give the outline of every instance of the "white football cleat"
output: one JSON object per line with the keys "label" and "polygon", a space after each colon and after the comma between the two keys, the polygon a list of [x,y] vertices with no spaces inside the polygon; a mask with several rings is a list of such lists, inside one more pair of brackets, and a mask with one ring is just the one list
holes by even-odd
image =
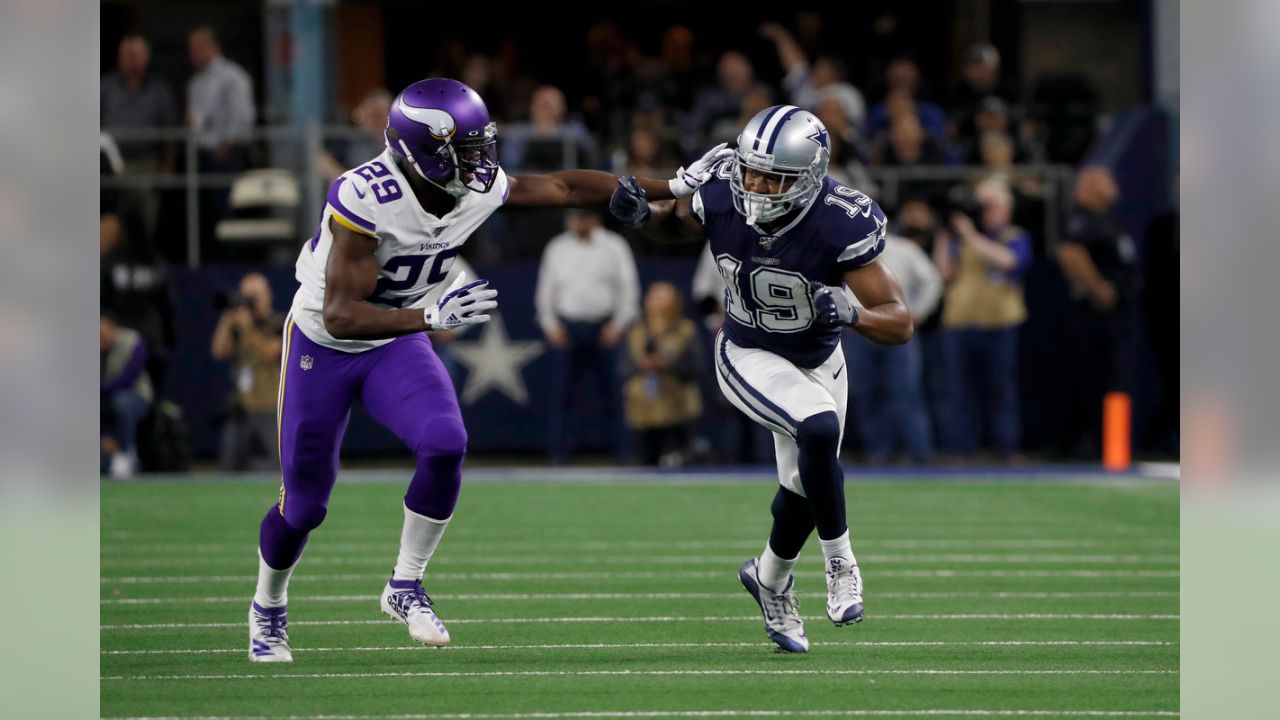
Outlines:
{"label": "white football cleat", "polygon": [[786,586],[777,593],[759,581],[757,559],[749,559],[740,569],[739,575],[740,582],[762,609],[767,636],[782,650],[795,653],[803,653],[808,651],[809,643],[798,608],[798,602],[792,590],[794,583],[794,576],[788,576]]}
{"label": "white football cleat", "polygon": [[250,640],[249,659],[254,662],[292,662],[292,656],[287,633],[287,608],[283,606],[276,608],[264,608],[254,601],[249,612],[249,634]]}
{"label": "white football cleat", "polygon": [[112,455],[109,466],[109,474],[112,479],[130,479],[134,476],[137,466],[137,462],[136,457],[129,453],[117,452]]}
{"label": "white football cleat", "polygon": [[837,557],[828,559],[826,573],[828,590],[827,613],[830,620],[837,626],[843,626],[852,623],[860,623],[863,619],[862,583],[859,569],[855,561]]}
{"label": "white football cleat", "polygon": [[413,639],[430,646],[448,646],[451,640],[449,633],[434,611],[432,601],[423,588],[420,580],[414,581],[402,581],[391,579],[384,589],[380,601],[382,612],[405,625]]}

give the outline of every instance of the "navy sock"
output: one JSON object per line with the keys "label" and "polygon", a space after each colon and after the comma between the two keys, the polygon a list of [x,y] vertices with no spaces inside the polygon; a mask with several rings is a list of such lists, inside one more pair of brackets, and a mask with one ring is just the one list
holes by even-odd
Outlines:
{"label": "navy sock", "polygon": [[843,475],[838,456],[840,429],[838,417],[834,412],[827,411],[807,418],[798,425],[796,436],[796,441],[799,448],[798,466],[801,483],[820,539],[831,540],[839,537],[847,531],[846,510],[843,483]]}
{"label": "navy sock", "polygon": [[769,545],[775,555],[781,558],[793,559],[797,557],[814,528],[813,516],[806,498],[779,486],[771,507],[774,520],[769,540]]}

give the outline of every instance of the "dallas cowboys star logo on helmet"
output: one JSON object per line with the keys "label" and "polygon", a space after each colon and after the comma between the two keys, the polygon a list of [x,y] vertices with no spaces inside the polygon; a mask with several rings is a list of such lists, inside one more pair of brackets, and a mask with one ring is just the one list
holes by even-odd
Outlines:
{"label": "dallas cowboys star logo on helmet", "polygon": [[808,139],[812,140],[822,147],[829,148],[829,141],[828,132],[823,126],[818,126],[815,130],[813,134],[808,136]]}

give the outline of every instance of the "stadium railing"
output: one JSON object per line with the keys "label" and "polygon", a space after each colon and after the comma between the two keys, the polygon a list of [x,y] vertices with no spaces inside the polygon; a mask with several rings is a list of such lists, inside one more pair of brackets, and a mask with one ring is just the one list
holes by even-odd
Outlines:
{"label": "stadium railing", "polygon": [[[201,173],[198,168],[199,133],[184,127],[168,128],[102,128],[116,143],[127,147],[130,142],[173,143],[176,148],[177,169],[171,173],[130,171],[127,153],[123,173],[101,177],[102,190],[166,191],[182,190],[185,222],[185,255],[187,267],[196,268],[201,264],[201,190],[230,189],[242,173]],[[296,174],[301,194],[298,210],[299,228],[305,228],[310,218],[319,217],[328,182],[320,170],[320,153],[338,143],[366,137],[361,130],[347,126],[312,125],[261,126],[237,137],[249,150],[249,163],[245,170],[276,168]],[[911,195],[907,187],[914,184],[969,183],[999,172],[983,166],[938,165],[902,167],[866,167],[865,172],[877,186],[879,202],[891,208]],[[1026,228],[1044,241],[1044,248],[1055,248],[1060,237],[1062,220],[1070,206],[1074,169],[1066,165],[1018,165],[1003,173],[1016,178],[1033,180],[1039,187],[1044,209],[1041,226]],[[566,135],[564,155],[568,163],[576,154]],[[521,168],[505,168],[516,172]]]}

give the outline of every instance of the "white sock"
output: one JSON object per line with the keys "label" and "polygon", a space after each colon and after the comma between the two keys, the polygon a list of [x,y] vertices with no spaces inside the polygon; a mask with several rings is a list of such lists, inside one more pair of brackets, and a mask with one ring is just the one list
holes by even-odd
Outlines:
{"label": "white sock", "polygon": [[439,520],[420,515],[405,507],[404,511],[405,515],[399,554],[393,573],[393,580],[419,580],[423,577],[426,566],[433,554],[447,526],[449,519]]}
{"label": "white sock", "polygon": [[856,565],[856,560],[852,552],[851,547],[848,529],[844,533],[837,538],[829,540],[819,539],[820,544],[826,560],[830,560],[837,557],[842,558],[850,562],[851,564]]}
{"label": "white sock", "polygon": [[258,580],[254,600],[261,607],[280,607],[287,604],[287,587],[296,564],[284,570],[277,570],[268,565],[259,552],[259,569]]}
{"label": "white sock", "polygon": [[758,576],[761,583],[766,587],[775,591],[781,591],[786,587],[787,581],[798,558],[786,559],[780,557],[772,551],[767,541],[766,545],[758,560]]}

